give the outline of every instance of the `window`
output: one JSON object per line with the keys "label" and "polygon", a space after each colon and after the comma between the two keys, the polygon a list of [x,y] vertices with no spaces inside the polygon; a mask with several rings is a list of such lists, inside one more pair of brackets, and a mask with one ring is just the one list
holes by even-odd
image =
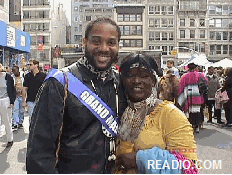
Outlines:
{"label": "window", "polygon": [[229,19],[222,19],[222,27],[224,28],[228,28],[229,26]]}
{"label": "window", "polygon": [[180,30],[180,38],[185,38],[185,30]]}
{"label": "window", "polygon": [[190,30],[190,38],[195,38],[195,30]]}
{"label": "window", "polygon": [[160,19],[159,18],[155,18],[155,27],[160,27]]}
{"label": "window", "polygon": [[32,32],[36,31],[36,27],[35,23],[31,23],[33,24],[30,24],[30,31]]}
{"label": "window", "polygon": [[205,38],[205,30],[200,30],[200,38]]}
{"label": "window", "polygon": [[221,45],[216,45],[216,54],[221,54]]}
{"label": "window", "polygon": [[154,27],[154,20],[155,19],[151,18],[149,20],[149,27]]}
{"label": "window", "polygon": [[232,40],[232,32],[230,32],[229,39],[231,42]]}
{"label": "window", "polygon": [[217,7],[216,5],[216,15],[222,15],[222,5],[218,5]]}
{"label": "window", "polygon": [[126,47],[130,47],[130,40],[124,40],[123,46]]}
{"label": "window", "polygon": [[44,11],[44,18],[49,18],[49,11]]}
{"label": "window", "polygon": [[86,16],[86,21],[91,21],[91,16]]}
{"label": "window", "polygon": [[149,41],[154,41],[154,32],[149,32]]}
{"label": "window", "polygon": [[222,34],[221,32],[216,32],[216,40],[221,40]]}
{"label": "window", "polygon": [[122,14],[118,14],[118,21],[121,22],[123,21],[123,15]]}
{"label": "window", "polygon": [[78,27],[74,27],[74,31],[77,32],[78,31]]}
{"label": "window", "polygon": [[210,31],[210,40],[215,40],[215,31]]}
{"label": "window", "polygon": [[167,32],[162,32],[162,40],[167,40]]}
{"label": "window", "polygon": [[49,36],[45,36],[43,37],[44,41],[44,44],[49,44],[50,42],[50,37]]}
{"label": "window", "polygon": [[137,40],[137,47],[142,47],[143,43],[142,45],[142,40]]}
{"label": "window", "polygon": [[228,45],[223,45],[223,54],[228,54]]}
{"label": "window", "polygon": [[229,45],[229,55],[232,55],[232,45]]}
{"label": "window", "polygon": [[155,32],[155,40],[160,40],[160,32]]}
{"label": "window", "polygon": [[216,10],[216,7],[214,6],[209,6],[209,13],[210,15],[214,15]]}
{"label": "window", "polygon": [[136,40],[130,40],[130,47],[136,47]]}
{"label": "window", "polygon": [[137,26],[137,35],[142,35],[142,26]]}
{"label": "window", "polygon": [[210,19],[209,22],[209,27],[214,27],[215,25],[215,20],[214,19]]}
{"label": "window", "polygon": [[204,27],[205,25],[205,19],[200,19],[200,27]]}
{"label": "window", "polygon": [[130,30],[129,26],[124,26],[124,33],[123,31],[124,35],[130,35]]}
{"label": "window", "polygon": [[154,6],[149,6],[149,14],[154,14]]}
{"label": "window", "polygon": [[24,11],[23,13],[23,17],[24,19],[28,19],[29,17],[29,11]]}
{"label": "window", "polygon": [[120,28],[121,34],[124,35],[142,35],[142,26],[119,26]]}
{"label": "window", "polygon": [[32,6],[36,5],[36,0],[30,0],[30,6]]}
{"label": "window", "polygon": [[129,31],[130,29],[130,35],[136,35],[137,33],[136,26],[128,26],[130,27]]}
{"label": "window", "polygon": [[171,55],[171,51],[173,50],[174,46],[169,46],[169,50],[168,54]]}
{"label": "window", "polygon": [[199,44],[200,52],[205,52],[205,43],[201,43]]}
{"label": "window", "polygon": [[30,18],[35,18],[36,16],[36,15],[35,11],[30,11]]}
{"label": "window", "polygon": [[121,33],[121,35],[124,35],[123,31],[124,32],[123,30],[123,26],[119,26]]}
{"label": "window", "polygon": [[23,31],[28,32],[30,29],[30,24],[23,24]]}
{"label": "window", "polygon": [[167,13],[169,14],[173,14],[173,6],[168,6],[167,9]]}
{"label": "window", "polygon": [[173,40],[174,38],[174,33],[173,32],[169,32],[169,40]]}
{"label": "window", "polygon": [[162,18],[164,19],[161,19],[161,27],[167,27],[168,23],[168,22],[166,18]]}
{"label": "window", "polygon": [[169,18],[171,19],[168,19],[168,27],[174,27],[174,22],[173,18]]}
{"label": "window", "polygon": [[210,45],[210,55],[215,55],[216,53],[216,45]]}
{"label": "window", "polygon": [[142,14],[137,14],[137,21],[142,21]]}
{"label": "window", "polygon": [[167,11],[166,13],[166,6],[161,6],[161,13],[162,15],[166,15]]}
{"label": "window", "polygon": [[31,36],[31,45],[36,45],[36,36]]}
{"label": "window", "polygon": [[130,15],[130,21],[136,21],[136,15]]}
{"label": "window", "polygon": [[223,40],[228,40],[228,32],[226,31],[227,32],[223,32]]}
{"label": "window", "polygon": [[74,35],[74,41],[77,42],[81,42],[82,40],[82,35]]}
{"label": "window", "polygon": [[149,46],[149,50],[154,50],[154,46],[150,45]]}
{"label": "window", "polygon": [[229,5],[223,5],[222,8],[222,15],[229,15]]}
{"label": "window", "polygon": [[195,26],[195,19],[190,19],[190,26]]}
{"label": "window", "polygon": [[49,23],[44,23],[44,31],[49,31]]}
{"label": "window", "polygon": [[222,19],[216,19],[216,27],[222,27]]}
{"label": "window", "polygon": [[125,15],[124,16],[124,21],[129,21],[130,17],[131,16],[127,14]]}
{"label": "window", "polygon": [[142,40],[122,40],[123,46],[124,47],[142,47]]}
{"label": "window", "polygon": [[185,26],[185,19],[180,19],[180,26]]}
{"label": "window", "polygon": [[[23,0],[23,6],[29,6],[29,0]],[[3,1],[4,3],[4,0]],[[2,4],[2,6],[3,6],[3,5]]]}
{"label": "window", "polygon": [[75,17],[74,20],[76,23],[78,21],[78,17]]}
{"label": "window", "polygon": [[38,31],[44,31],[44,24],[42,23],[38,23],[37,26]]}
{"label": "window", "polygon": [[160,14],[160,6],[155,6],[155,14]]}
{"label": "window", "polygon": [[162,51],[163,49],[162,55],[167,55],[167,46],[162,46]]}

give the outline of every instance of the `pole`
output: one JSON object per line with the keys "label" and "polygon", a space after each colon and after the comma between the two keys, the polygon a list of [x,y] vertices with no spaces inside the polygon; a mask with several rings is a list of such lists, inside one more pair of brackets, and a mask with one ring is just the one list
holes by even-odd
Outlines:
{"label": "pole", "polygon": [[3,46],[3,66],[5,66],[5,51]]}

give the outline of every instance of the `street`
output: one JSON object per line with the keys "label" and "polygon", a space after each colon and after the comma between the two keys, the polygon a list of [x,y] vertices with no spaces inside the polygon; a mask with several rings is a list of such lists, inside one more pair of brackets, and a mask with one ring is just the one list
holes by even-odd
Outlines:
{"label": "street", "polygon": [[[203,129],[196,136],[197,145],[198,149],[198,157],[202,162],[206,162],[205,167],[206,169],[203,168],[200,172],[202,174],[227,174],[232,173],[232,128],[222,128],[218,125],[214,123],[212,124],[204,123]],[[26,115],[24,123],[24,128],[18,130],[14,132],[14,145],[10,148],[5,148],[6,142],[6,136],[0,137],[0,173],[9,174],[26,174],[26,168],[25,164],[26,160],[26,152],[27,142],[29,130],[29,121]],[[213,162],[214,159],[216,162],[221,161],[221,169],[214,169],[214,167],[209,168],[211,167],[206,163]],[[225,122],[224,113],[222,116],[223,121]],[[214,118],[212,122],[217,122]],[[207,121],[207,119],[204,120]]]}

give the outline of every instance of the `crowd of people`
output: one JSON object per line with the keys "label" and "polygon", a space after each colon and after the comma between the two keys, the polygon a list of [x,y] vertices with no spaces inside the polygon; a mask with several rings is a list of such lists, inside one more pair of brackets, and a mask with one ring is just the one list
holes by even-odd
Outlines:
{"label": "crowd of people", "polygon": [[47,75],[39,70],[39,62],[35,60],[30,60],[27,65],[28,72],[25,68],[21,70],[16,64],[11,68],[7,67],[3,67],[0,63],[0,69],[1,83],[0,85],[1,93],[0,97],[1,103],[0,107],[4,109],[0,111],[1,117],[0,123],[1,131],[2,133],[2,124],[4,124],[7,137],[7,143],[6,147],[9,147],[13,145],[13,131],[18,129],[23,128],[24,116],[27,112],[29,116],[29,121],[31,118],[35,102],[36,95],[44,80]]}
{"label": "crowd of people", "polygon": [[[197,64],[190,63],[186,72],[182,73],[175,67],[173,60],[168,60],[166,68],[162,73],[154,58],[140,52],[132,53],[125,58],[120,65],[116,64],[118,59],[119,43],[121,35],[119,26],[112,20],[108,18],[100,18],[88,24],[83,42],[84,56],[75,63],[60,70],[52,70],[47,75],[39,70],[39,62],[31,59],[28,64],[29,72],[22,77],[17,66],[12,67],[12,76],[4,71],[0,64],[0,112],[2,120],[6,127],[7,139],[7,147],[12,146],[13,142],[12,128],[23,128],[24,108],[27,107],[30,121],[30,130],[27,147],[26,166],[27,173],[44,173],[146,173],[189,173],[194,174],[199,172],[194,165],[198,160],[196,143],[193,132],[198,133],[203,124],[205,116],[204,111],[208,111],[207,122],[212,123],[215,116],[218,124],[222,125],[221,113],[224,106],[227,122],[225,126],[230,127],[232,123],[232,69],[224,70],[220,68],[209,67],[206,74]],[[190,169],[167,170],[147,170],[147,163],[149,159],[158,160],[162,162],[174,160],[181,161],[186,160],[190,162]],[[227,92],[228,99],[219,101],[214,95]]]}

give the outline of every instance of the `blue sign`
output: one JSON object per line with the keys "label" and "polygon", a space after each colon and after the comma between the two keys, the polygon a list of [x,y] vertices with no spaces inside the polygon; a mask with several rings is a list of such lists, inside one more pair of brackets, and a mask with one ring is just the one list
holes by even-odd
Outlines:
{"label": "blue sign", "polygon": [[25,52],[30,52],[30,39],[31,39],[29,34],[11,26],[10,26],[3,21],[0,21],[0,45],[3,46],[9,47],[15,49]]}

